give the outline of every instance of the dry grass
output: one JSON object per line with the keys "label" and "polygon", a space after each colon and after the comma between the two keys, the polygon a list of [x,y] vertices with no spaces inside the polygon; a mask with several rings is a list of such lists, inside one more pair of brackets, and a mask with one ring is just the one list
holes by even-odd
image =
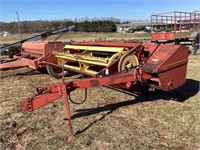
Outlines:
{"label": "dry grass", "polygon": [[[88,99],[84,104],[80,105],[71,104],[71,109],[73,121],[73,125],[76,136],[73,140],[69,139],[68,123],[65,119],[65,112],[63,100],[62,98],[34,112],[22,112],[18,107],[20,101],[32,95],[34,89],[38,86],[45,86],[49,84],[62,82],[62,80],[55,79],[46,74],[41,74],[28,68],[14,69],[16,70],[1,71],[0,94],[0,149],[14,149],[15,145],[19,143],[23,145],[23,149],[29,150],[42,149],[102,149],[182,149],[200,149],[200,115],[199,84],[200,76],[199,72],[200,64],[200,55],[189,57],[187,80],[186,84],[180,88],[170,93],[160,91],[150,92],[144,91],[141,95],[133,96],[103,87],[92,88],[88,89]],[[76,75],[65,80],[73,80],[79,76]],[[78,90],[74,98],[78,98],[77,95],[81,95],[81,91]]]}
{"label": "dry grass", "polygon": [[[11,36],[4,37],[0,37],[0,44],[7,44],[16,42],[21,40],[20,36],[16,35],[9,35]],[[23,35],[22,39],[25,39],[31,37],[31,35]]]}
{"label": "dry grass", "polygon": [[[124,39],[128,40],[133,39],[141,39],[143,41],[144,39],[148,39],[150,38],[150,34],[148,33],[137,34],[133,33],[99,33],[93,33],[93,32],[88,33],[82,32],[84,33],[79,32],[73,33],[75,32],[68,32],[59,37],[59,40],[64,41],[76,40],[82,41],[83,39],[87,41],[96,40],[110,40],[114,39],[119,40]],[[20,39],[20,37],[16,35],[15,36],[1,37],[0,42],[0,44],[6,44],[19,41]],[[59,35],[55,35],[47,38],[44,40],[48,40],[48,41],[56,39]],[[23,39],[30,37],[32,37],[29,35],[23,35]]]}

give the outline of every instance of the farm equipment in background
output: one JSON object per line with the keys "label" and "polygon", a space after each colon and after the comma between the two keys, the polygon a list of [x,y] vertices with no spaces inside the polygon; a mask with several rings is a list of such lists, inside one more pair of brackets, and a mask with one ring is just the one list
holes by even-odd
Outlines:
{"label": "farm equipment in background", "polygon": [[47,38],[49,36],[55,35],[61,33],[61,35],[66,32],[75,28],[75,25],[70,25],[72,26],[64,27],[60,28],[52,30],[53,31],[48,31],[38,35],[36,35],[32,37],[25,39],[22,40],[17,42],[2,46],[1,48],[0,46],[0,55],[5,54],[3,53],[7,53],[11,59],[14,55],[20,53],[21,49],[23,43],[27,41],[35,41]]}
{"label": "farm equipment in background", "polygon": [[53,50],[59,50],[63,48],[64,44],[61,42],[51,42],[39,41],[37,42],[26,42],[22,44],[21,52],[13,56],[15,58],[7,60],[2,60],[0,66],[0,68],[3,72],[3,70],[16,68],[23,67],[29,67],[35,69],[39,69],[45,67],[41,65],[39,65],[39,62],[49,59],[48,60],[54,61],[54,59],[52,56],[51,58]]}
{"label": "farm equipment in background", "polygon": [[171,12],[155,14],[151,15],[151,40],[152,42],[161,43],[166,43],[173,42],[176,44],[184,43],[185,44],[192,44],[194,47],[194,41],[196,36],[200,31],[200,13],[195,12],[189,13],[191,12],[183,12],[173,11],[175,12]]}
{"label": "farm equipment in background", "polygon": [[[23,108],[24,111],[33,111],[50,103],[63,96],[66,108],[66,116],[69,122],[70,136],[74,135],[71,118],[69,100],[73,102],[70,97],[71,92],[79,88],[86,89],[90,87],[103,86],[109,85],[116,88],[125,89],[130,89],[134,92],[142,88],[154,88],[166,91],[169,91],[178,87],[185,83],[188,58],[189,53],[188,48],[183,45],[174,45],[135,43],[111,42],[71,42],[70,44],[64,45],[60,42],[25,42],[22,46],[24,53],[22,56],[24,57],[10,63],[16,63],[20,64],[23,59],[24,66],[28,65],[34,68],[41,67],[47,67],[47,71],[53,76],[58,77],[64,76],[65,72],[71,71],[83,74],[89,75],[90,78],[81,79],[69,82],[64,82],[44,87],[37,87],[35,93],[32,97],[23,100],[20,104]],[[25,53],[30,53],[29,57],[25,57]],[[40,55],[40,57],[34,56],[36,55]]]}

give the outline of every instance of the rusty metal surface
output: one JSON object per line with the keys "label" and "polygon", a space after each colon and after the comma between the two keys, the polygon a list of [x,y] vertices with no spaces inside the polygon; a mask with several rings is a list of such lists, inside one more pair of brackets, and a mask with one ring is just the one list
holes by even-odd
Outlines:
{"label": "rusty metal surface", "polygon": [[[168,91],[173,89],[185,83],[188,57],[188,50],[185,46],[175,45],[166,45],[162,44],[160,45],[138,44],[133,43],[131,49],[125,54],[133,55],[139,59],[137,66],[133,66],[124,70],[117,72],[118,62],[121,58],[121,57],[94,76],[90,78],[81,79],[69,82],[65,82],[47,86],[48,87],[38,87],[35,93],[32,97],[24,99],[20,104],[24,109],[26,111],[33,111],[50,103],[56,100],[61,97],[64,97],[64,101],[66,109],[66,116],[68,120],[69,125],[70,135],[73,136],[74,134],[72,126],[70,110],[69,101],[70,93],[75,90],[81,88],[85,89],[90,87],[103,86],[107,86],[107,85],[118,88],[123,88],[135,90],[144,87],[151,87]],[[60,67],[59,64],[56,64],[56,60],[52,61],[53,57],[51,57],[41,59],[40,65],[50,65],[56,67]],[[80,43],[73,43],[76,44],[100,45],[105,46],[105,44],[115,45],[117,43],[109,43],[105,42],[99,43],[100,42]],[[117,47],[118,45],[124,46],[128,43],[118,43]],[[105,73],[108,68],[111,73],[107,75]],[[81,72],[79,72],[85,74],[87,73]]]}
{"label": "rusty metal surface", "polygon": [[[9,69],[21,67],[25,67],[26,66],[35,69],[40,68],[40,67],[38,63],[41,61],[48,60],[50,63],[53,59],[54,60],[51,56],[54,50],[56,51],[61,50],[64,46],[65,45],[61,43],[63,42],[26,42],[22,44],[22,51],[21,53],[14,56],[14,59],[6,61],[1,64],[0,65],[0,69]],[[51,60],[49,59],[47,58],[51,58]]]}
{"label": "rusty metal surface", "polygon": [[165,33],[152,33],[151,36],[151,40],[154,41],[159,41],[162,42],[160,41],[164,42],[171,41],[175,39],[175,34],[171,32],[167,32]]}
{"label": "rusty metal surface", "polygon": [[188,48],[184,47],[186,46],[176,45],[161,45],[159,49],[151,56],[143,66],[143,71],[148,73],[151,74],[156,74],[157,79],[156,79],[158,83],[158,87],[163,90],[167,90],[167,91],[175,88],[185,83],[186,78],[186,74],[188,58],[189,53]]}
{"label": "rusty metal surface", "polygon": [[124,42],[79,42],[75,41],[69,44],[76,45],[80,45],[95,46],[101,46],[116,47],[122,47],[131,49],[136,47],[139,45],[137,44],[142,44],[145,48],[147,50],[151,52],[157,47],[157,44],[148,43],[144,43],[138,42],[139,43]]}
{"label": "rusty metal surface", "polygon": [[34,68],[35,69],[36,68],[34,64],[35,64],[34,61],[26,59],[27,58],[23,58],[21,59],[17,59],[17,60],[6,63],[0,64],[0,69],[3,69],[1,70],[6,69],[10,69],[14,68],[23,67],[29,66],[30,68]]}
{"label": "rusty metal surface", "polygon": [[[155,44],[139,43],[134,43],[112,42],[74,42],[71,44],[75,45],[104,46],[129,48],[124,55],[128,54],[135,56],[139,60],[137,64],[139,66],[141,66],[142,71],[152,76],[151,83],[150,81],[149,86],[165,90],[170,90],[179,86],[185,82],[186,76],[186,72],[188,57],[188,50],[185,46],[175,45],[162,45],[164,44],[159,45]],[[58,59],[54,55],[53,51],[60,51],[65,46],[60,42],[27,42],[22,45],[23,50],[21,54],[16,56],[12,61],[5,62],[0,65],[0,69],[5,69],[21,67],[26,66],[36,69],[42,67],[50,66],[59,69],[63,68],[67,70],[83,74],[86,74],[90,76],[100,75],[104,75],[107,69],[110,74],[117,73],[123,71],[123,70],[118,70],[120,64],[119,63],[123,55],[122,55],[117,58],[107,66],[100,70],[94,73],[92,72],[88,72],[82,69],[75,69],[66,64],[64,65],[58,63]],[[177,77],[176,71],[178,71],[181,75]],[[126,87],[124,84],[118,87]],[[63,62],[68,61],[65,59],[63,59]],[[99,82],[104,82],[103,80]]]}
{"label": "rusty metal surface", "polygon": [[114,47],[118,47],[131,48],[135,47],[135,46],[139,44],[137,43],[132,43],[118,42],[77,42],[75,41],[69,44],[75,45],[79,45],[92,46],[103,46]]}
{"label": "rusty metal surface", "polygon": [[65,45],[61,42],[52,42],[40,41],[38,42],[26,42],[22,44],[22,48],[23,52],[29,53],[32,54],[32,53],[35,54],[41,54],[42,56],[46,56],[53,53],[53,51],[57,51],[62,50],[62,49],[64,46]]}
{"label": "rusty metal surface", "polygon": [[[191,35],[192,31],[199,31],[200,27],[200,13],[194,12],[185,12],[176,11],[172,12],[169,12],[156,14],[152,14],[150,20],[151,18],[151,41],[164,42],[171,42],[176,40],[179,41],[189,41],[189,39]],[[195,39],[190,39],[190,40],[194,40]]]}
{"label": "rusty metal surface", "polygon": [[46,87],[40,87],[36,89],[35,93],[32,97],[25,99],[24,100],[20,102],[20,104],[23,108],[24,111],[33,111],[50,103],[54,101],[63,96],[66,109],[66,116],[69,124],[69,128],[71,137],[75,136],[74,135],[71,119],[71,116],[69,102],[69,98],[70,92],[71,92],[79,88],[86,88],[99,86],[110,85],[114,85],[123,83],[127,84],[127,88],[129,88],[131,84],[128,83],[138,80],[138,82],[149,79],[152,76],[146,75],[148,74],[144,75],[144,78],[139,77],[140,75],[141,74],[136,75],[134,72],[138,70],[136,68],[135,71],[131,71],[123,73],[119,73],[114,75],[104,76],[105,77],[100,76],[95,78],[91,78],[80,80],[76,80],[68,83],[66,82],[48,86]]}

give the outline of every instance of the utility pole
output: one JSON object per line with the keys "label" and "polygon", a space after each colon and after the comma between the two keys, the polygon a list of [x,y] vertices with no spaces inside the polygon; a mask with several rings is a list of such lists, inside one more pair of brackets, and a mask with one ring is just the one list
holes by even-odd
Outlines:
{"label": "utility pole", "polygon": [[22,37],[20,28],[20,24],[18,12],[16,12],[18,21],[18,31],[21,39],[22,41]]}

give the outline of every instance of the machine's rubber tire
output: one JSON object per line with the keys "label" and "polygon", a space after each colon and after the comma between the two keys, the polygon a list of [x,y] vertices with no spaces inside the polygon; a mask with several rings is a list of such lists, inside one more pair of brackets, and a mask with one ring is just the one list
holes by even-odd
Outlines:
{"label": "machine's rubber tire", "polygon": [[[63,73],[61,72],[63,71],[61,71],[49,66],[47,66],[46,69],[49,75],[53,76],[53,77],[58,79],[62,78]],[[71,72],[70,71],[66,71],[65,69],[64,73],[64,77],[72,75],[71,74]]]}
{"label": "machine's rubber tire", "polygon": [[179,45],[180,44],[180,40],[175,40],[175,45]]}
{"label": "machine's rubber tire", "polygon": [[43,68],[37,68],[37,72],[38,71],[44,74],[47,74],[47,70],[44,66]]}
{"label": "machine's rubber tire", "polygon": [[125,53],[124,57],[123,55],[119,61],[118,66],[118,72],[124,71],[124,70],[128,69],[127,66],[127,65],[131,63],[131,66],[135,66],[139,65],[139,62],[137,57],[133,54],[128,54],[126,55]]}

